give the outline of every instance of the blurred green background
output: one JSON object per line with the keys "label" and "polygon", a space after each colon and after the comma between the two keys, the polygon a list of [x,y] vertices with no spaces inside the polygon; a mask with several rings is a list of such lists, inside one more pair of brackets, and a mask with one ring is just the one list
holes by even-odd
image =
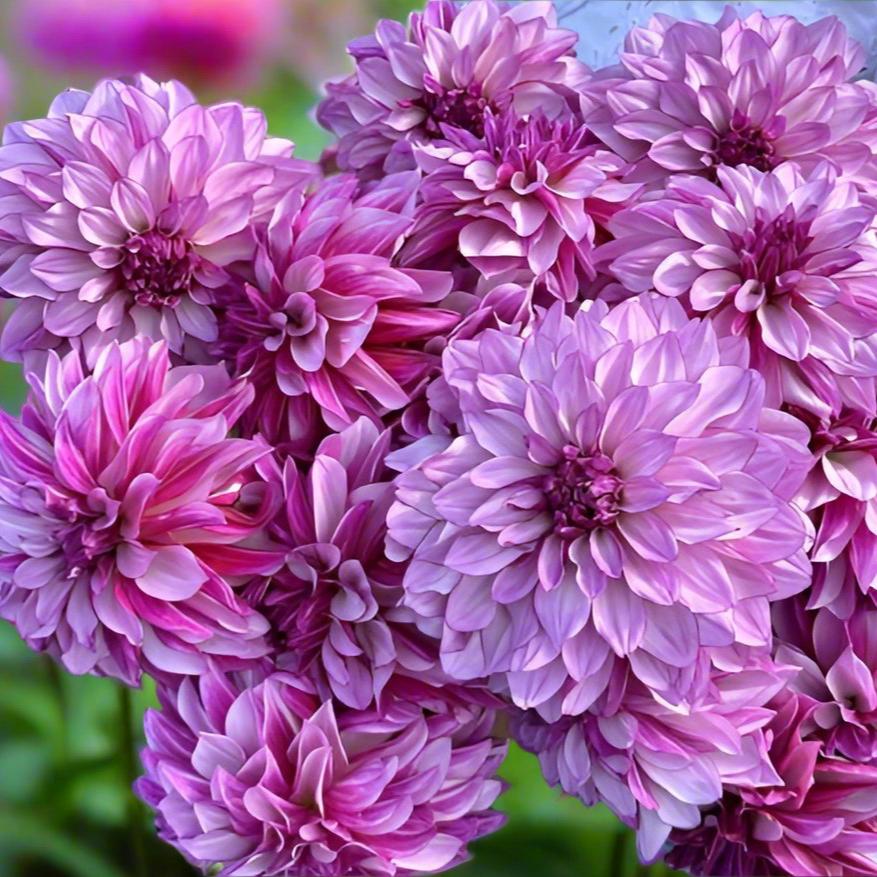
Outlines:
{"label": "blurred green background", "polygon": [[[194,873],[177,854],[154,838],[148,813],[128,791],[135,774],[142,711],[155,702],[153,687],[129,693],[109,680],[69,676],[47,658],[29,652],[9,625],[0,621],[0,877],[177,877]],[[500,805],[510,816],[505,830],[475,845],[473,861],[453,872],[456,877],[626,877],[672,874],[662,864],[645,869],[636,863],[633,836],[604,808],[588,809],[546,787],[534,758],[514,748],[502,772],[510,787]],[[285,0],[298,7],[298,25],[288,32],[289,45],[267,60],[247,83],[206,83],[199,89],[206,98],[229,93],[265,110],[273,133],[296,140],[298,155],[315,159],[327,140],[310,119],[315,93],[312,83],[322,74],[344,71],[341,46],[348,37],[368,30],[379,16],[402,17],[414,4],[408,0],[368,3],[363,0]],[[8,63],[10,84],[7,119],[42,116],[53,94],[70,83],[87,86],[103,70],[84,70],[29,49],[11,22],[0,30],[7,44],[0,48]],[[17,413],[26,391],[17,366],[0,363],[0,405]],[[17,13],[12,3],[0,7],[6,16]],[[314,31],[314,16],[328,17]]]}

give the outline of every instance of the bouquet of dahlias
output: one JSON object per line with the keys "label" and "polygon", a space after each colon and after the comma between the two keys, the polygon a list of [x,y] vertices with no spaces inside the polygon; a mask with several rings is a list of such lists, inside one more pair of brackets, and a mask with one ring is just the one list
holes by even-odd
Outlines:
{"label": "bouquet of dahlias", "polygon": [[15,302],[2,333],[3,358],[23,364],[32,390],[20,418],[0,417],[0,610],[32,648],[50,653],[70,672],[109,675],[132,687],[154,676],[162,707],[147,714],[140,795],[155,810],[158,833],[198,867],[223,877],[405,875],[447,870],[465,859],[469,842],[501,827],[498,771],[509,738],[538,755],[546,781],[588,805],[602,802],[637,832],[639,857],[710,875],[877,875],[877,86],[857,78],[865,57],[838,22],[726,11],[715,24],[658,16],[629,33],[616,65],[593,70],[576,58],[576,38],[549,3],[432,0],[405,25],[388,20],[349,47],[355,72],[328,87],[316,116],[335,139],[318,165],[292,157],[293,144],[268,136],[262,114],[234,103],[203,107],[183,85],[143,77],[60,94],[45,118],[7,125],[0,155],[0,290]]}

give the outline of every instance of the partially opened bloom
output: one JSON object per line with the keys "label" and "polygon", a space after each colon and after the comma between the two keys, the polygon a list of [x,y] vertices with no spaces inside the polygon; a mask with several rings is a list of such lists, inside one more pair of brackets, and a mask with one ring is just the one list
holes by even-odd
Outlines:
{"label": "partially opened bloom", "polygon": [[268,653],[267,622],[236,595],[231,585],[274,571],[282,559],[258,534],[275,512],[274,492],[247,472],[268,450],[251,441],[226,437],[253,394],[243,382],[231,382],[222,366],[170,367],[166,345],[140,338],[104,349],[92,375],[86,376],[75,351],[61,360],[50,352],[44,381],[35,383],[20,422],[0,412],[0,517],[0,614],[15,624],[28,645],[58,657],[71,672],[112,675],[134,685],[143,666],[153,673],[203,673],[211,660],[231,667]]}
{"label": "partially opened bloom", "polygon": [[573,88],[586,76],[586,69],[573,55],[576,33],[558,27],[552,4],[529,2],[505,5],[489,0],[462,5],[445,0],[429,0],[424,11],[412,14],[407,28],[397,21],[381,20],[374,36],[353,41],[348,49],[355,62],[355,73],[341,82],[327,85],[328,96],[317,110],[320,123],[339,138],[337,159],[341,168],[375,175],[387,163],[410,162],[410,143],[444,138],[450,130],[465,130],[480,138],[484,132],[485,112],[511,106],[524,115],[537,107],[554,116],[570,102]]}
{"label": "partially opened bloom", "polygon": [[203,108],[179,82],[158,83],[140,75],[129,85],[112,79],[101,82],[92,93],[69,90],[55,99],[46,118],[7,125],[0,154],[0,291],[23,300],[3,330],[2,351],[7,358],[19,358],[29,350],[81,343],[92,365],[102,347],[138,333],[167,342],[173,353],[200,360],[204,345],[218,336],[213,292],[229,280],[228,266],[251,258],[255,249],[254,224],[264,220],[287,189],[312,177],[311,165],[291,158],[292,144],[266,136],[266,122],[261,112],[232,103]]}
{"label": "partially opened bloom", "polygon": [[285,495],[284,512],[271,532],[275,540],[287,550],[285,569],[256,585],[246,594],[252,604],[263,610],[273,627],[280,667],[305,674],[318,681],[321,689],[348,706],[364,710],[379,696],[393,673],[404,672],[422,679],[438,676],[436,644],[417,630],[410,610],[402,606],[403,565],[385,558],[386,515],[395,493],[384,464],[390,437],[364,417],[340,433],[324,439],[305,472],[288,458],[281,474]]}
{"label": "partially opened bloom", "polygon": [[777,660],[800,669],[791,681],[791,686],[806,699],[818,705],[809,724],[810,734],[824,739],[826,754],[844,756],[860,763],[877,762],[877,608],[870,600],[858,599],[848,619],[841,620],[828,607],[813,611],[806,608],[806,601],[799,597],[774,605],[774,616]]}
{"label": "partially opened bloom", "polygon": [[680,297],[692,313],[708,315],[719,333],[747,338],[751,351],[751,364],[766,377],[769,404],[777,406],[783,401],[820,413],[826,410],[822,385],[836,383],[844,396],[858,391],[844,384],[877,373],[877,299],[872,278],[877,266],[874,206],[861,198],[855,185],[838,180],[836,173],[825,163],[806,174],[789,162],[768,173],[748,167],[719,169],[717,184],[684,174],[671,180],[664,194],[617,213],[609,223],[616,240],[606,245],[602,255],[625,288],[634,293],[654,288],[667,296]]}
{"label": "partially opened bloom", "polygon": [[553,121],[540,112],[527,119],[509,111],[497,113],[486,112],[482,139],[464,130],[447,131],[446,139],[416,148],[415,158],[426,175],[421,185],[417,224],[401,256],[413,264],[424,264],[447,251],[462,253],[484,276],[491,277],[510,270],[527,270],[555,296],[571,302],[577,295],[582,283],[595,277],[591,256],[596,236],[595,220],[612,212],[608,202],[625,199],[631,188],[611,181],[608,177],[619,174],[625,163],[596,144],[579,117],[569,114]]}
{"label": "partially opened bloom", "polygon": [[460,408],[457,436],[428,436],[389,458],[399,469],[397,501],[389,513],[389,557],[412,560],[405,576],[406,603],[419,614],[422,628],[440,639],[443,668],[457,680],[499,674],[517,706],[538,708],[547,716],[582,713],[605,690],[617,659],[628,659],[633,673],[668,701],[681,704],[698,682],[709,647],[736,644],[763,646],[771,643],[769,600],[802,590],[810,582],[803,523],[786,498],[809,466],[805,428],[793,418],[764,408],[760,376],[739,364],[733,344],[719,342],[708,322],[688,321],[678,303],[653,296],[625,302],[610,313],[600,301],[570,320],[558,304],[524,338],[490,329],[473,340],[453,342],[444,355],[444,377]]}
{"label": "partially opened bloom", "polygon": [[807,738],[806,727],[812,720],[815,707],[794,694],[782,696],[777,713],[766,730],[771,761],[781,781],[768,788],[729,788],[719,804],[705,813],[701,825],[690,831],[675,831],[670,840],[676,845],[666,858],[672,866],[710,877],[748,877],[755,874],[813,875],[817,877],[854,877],[877,874],[875,829],[877,814],[877,767],[827,756],[823,741]]}
{"label": "partially opened bloom", "polygon": [[627,685],[620,667],[609,691],[584,715],[547,724],[531,711],[523,715],[515,724],[515,736],[522,746],[538,755],[546,781],[589,805],[606,803],[624,822],[637,831],[637,848],[644,862],[657,858],[672,829],[694,829],[701,823],[701,807],[714,804],[722,798],[724,785],[752,788],[776,785],[780,780],[769,763],[763,729],[774,713],[763,706],[787,681],[791,674],[763,658],[732,672],[714,674],[703,702],[691,710],[677,710],[655,699],[641,684]]}
{"label": "partially opened bloom", "polygon": [[245,427],[305,455],[312,453],[322,428],[342,429],[363,414],[375,419],[408,404],[411,391],[438,365],[437,357],[423,350],[427,341],[452,329],[460,315],[437,305],[451,292],[452,276],[446,272],[395,268],[392,261],[404,233],[409,229],[418,175],[405,172],[388,177],[365,194],[352,176],[342,175],[326,181],[311,196],[295,189],[278,207],[263,238],[254,264],[255,279],[241,290],[233,286],[224,301],[227,308],[218,352],[256,387],[256,401],[245,420]]}
{"label": "partially opened bloom", "polygon": [[505,745],[492,737],[493,712],[457,701],[444,692],[409,681],[381,712],[346,711],[327,701],[321,704],[305,679],[279,671],[261,681],[210,675],[184,680],[177,689],[160,688],[161,712],[150,711],[146,718],[145,777],[138,782],[139,795],[156,810],[159,834],[204,870],[216,865],[221,876],[265,874],[310,877],[389,877],[440,871],[465,859],[467,843],[500,827],[503,816],[490,809],[502,788],[494,774],[505,753]]}
{"label": "partially opened bloom", "polygon": [[864,51],[848,37],[843,24],[834,16],[806,25],[789,16],[766,17],[761,11],[742,19],[729,5],[717,24],[678,20],[660,13],[628,34],[618,67],[602,70],[584,100],[588,123],[597,134],[623,156],[639,164],[642,177],[664,179],[677,172],[713,175],[718,167],[747,165],[766,172],[788,159],[807,165],[827,157],[846,172],[854,173],[873,158],[867,136],[862,136],[863,121],[874,119],[872,87],[850,81],[864,66]]}

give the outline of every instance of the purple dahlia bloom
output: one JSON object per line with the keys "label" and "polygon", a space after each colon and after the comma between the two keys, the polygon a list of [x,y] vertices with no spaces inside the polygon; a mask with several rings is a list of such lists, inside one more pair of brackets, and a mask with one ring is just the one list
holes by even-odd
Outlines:
{"label": "purple dahlia bloom", "polygon": [[13,622],[29,645],[59,658],[70,672],[110,675],[136,685],[142,666],[152,673],[203,673],[211,660],[230,668],[268,653],[267,622],[234,593],[233,586],[276,569],[283,558],[258,536],[276,511],[275,492],[248,473],[267,450],[253,441],[226,438],[253,393],[243,382],[231,382],[222,366],[170,367],[166,345],[140,337],[104,348],[91,375],[86,376],[75,351],[60,359],[50,351],[44,380],[36,381],[20,421],[0,411],[0,615]]}
{"label": "purple dahlia bloom", "polygon": [[806,727],[813,719],[814,707],[795,695],[786,695],[777,706],[777,714],[766,730],[771,761],[782,782],[772,787],[753,789],[729,787],[720,803],[704,814],[701,826],[690,831],[675,831],[670,840],[676,845],[666,858],[673,867],[709,877],[744,877],[781,874],[820,877],[859,877],[877,874],[877,767],[827,756],[823,742],[807,738]]}
{"label": "purple dahlia bloom", "polygon": [[800,597],[776,604],[774,608],[774,626],[777,643],[776,658],[783,664],[801,668],[790,684],[804,699],[819,704],[808,724],[810,734],[824,739],[826,754],[844,756],[858,763],[877,763],[877,608],[870,600],[858,599],[848,620],[842,620],[826,607],[813,612]]}
{"label": "purple dahlia bloom", "polygon": [[855,185],[838,180],[835,172],[825,163],[806,174],[789,162],[768,174],[750,167],[720,168],[716,184],[687,174],[672,178],[663,194],[615,214],[609,227],[617,239],[603,247],[603,256],[613,273],[632,294],[655,288],[667,296],[680,297],[693,314],[705,314],[715,322],[718,333],[744,337],[750,343],[751,365],[764,375],[768,388],[768,403],[777,407],[783,401],[820,413],[825,410],[823,383],[835,383],[847,398],[861,393],[853,379],[877,375],[877,299],[872,278],[877,268],[877,246],[872,229],[876,215],[874,206],[862,200]]}
{"label": "purple dahlia bloom", "polygon": [[502,788],[494,775],[505,753],[505,744],[492,737],[493,711],[454,700],[451,695],[408,679],[380,712],[343,710],[328,701],[321,704],[305,679],[279,671],[262,680],[237,680],[217,674],[185,679],[177,689],[159,688],[163,711],[146,713],[145,777],[138,782],[137,792],[156,810],[159,834],[204,870],[217,864],[220,877],[269,874],[286,877],[391,877],[444,870],[465,859],[467,843],[500,827],[503,816],[490,809]]}
{"label": "purple dahlia bloom", "polygon": [[623,201],[638,187],[613,182],[609,177],[620,174],[626,163],[597,145],[579,118],[567,114],[553,121],[540,112],[526,119],[510,111],[497,114],[486,112],[482,138],[463,130],[448,131],[446,139],[417,147],[414,157],[425,174],[420,190],[417,225],[403,251],[402,259],[413,264],[429,264],[439,253],[458,252],[488,278],[512,270],[525,270],[544,283],[551,295],[570,302],[575,299],[583,282],[595,278],[591,257],[596,235],[595,218],[604,219],[617,208],[610,202]]}
{"label": "purple dahlia bloom", "polygon": [[434,677],[438,658],[435,642],[421,634],[413,623],[413,612],[401,605],[404,566],[385,558],[386,515],[395,495],[392,481],[388,480],[384,462],[391,438],[364,417],[340,433],[324,439],[305,473],[291,459],[272,477],[283,480],[286,507],[272,533],[275,541],[288,549],[285,568],[270,579],[260,581],[248,593],[251,604],[263,610],[273,627],[280,667],[318,680],[321,689],[349,707],[364,709],[377,700],[394,671],[424,678]]}
{"label": "purple dahlia bloom", "polygon": [[806,25],[789,16],[769,17],[758,11],[742,20],[729,6],[716,24],[678,20],[659,13],[644,27],[635,27],[627,37],[620,65],[600,72],[586,89],[583,105],[589,126],[609,145],[626,158],[639,163],[641,177],[662,179],[675,172],[714,174],[718,166],[748,165],[766,172],[787,159],[806,166],[827,157],[847,173],[855,173],[872,160],[874,86],[849,81],[864,67],[864,51],[848,37],[844,26],[834,16]]}
{"label": "purple dahlia bloom", "polygon": [[260,112],[232,103],[203,108],[179,82],[158,83],[139,75],[130,85],[112,79],[101,82],[92,93],[68,90],[55,99],[46,118],[7,125],[0,155],[0,291],[22,300],[3,331],[2,352],[11,359],[33,350],[80,342],[92,366],[102,346],[139,334],[167,342],[172,353],[192,359],[203,358],[203,346],[218,336],[213,292],[229,280],[228,266],[252,257],[256,245],[252,226],[266,217],[291,185],[314,176],[311,164],[291,158],[291,143],[266,136],[266,121]]}
{"label": "purple dahlia bloom", "polygon": [[410,163],[409,143],[440,139],[461,128],[480,138],[484,132],[486,111],[513,107],[522,115],[538,108],[553,116],[567,107],[575,87],[588,72],[572,53],[578,36],[572,31],[558,28],[553,4],[544,2],[505,4],[487,0],[462,5],[444,0],[429,0],[424,11],[411,14],[407,28],[397,21],[382,20],[373,36],[353,41],[348,49],[355,63],[355,73],[339,83],[327,85],[328,96],[317,110],[320,123],[339,138],[337,160],[341,169],[380,175],[380,168]]}
{"label": "purple dahlia bloom", "polygon": [[389,514],[388,557],[411,560],[405,576],[406,602],[419,616],[423,630],[440,639],[444,671],[460,681],[497,673],[517,707],[539,709],[549,718],[583,713],[606,689],[617,659],[628,659],[633,674],[671,703],[684,703],[708,648],[733,645],[764,646],[771,641],[769,601],[801,590],[810,582],[803,521],[786,499],[809,467],[805,428],[792,417],[764,408],[761,377],[740,364],[735,344],[718,341],[709,322],[687,320],[678,303],[653,295],[625,302],[610,313],[600,301],[568,319],[559,303],[524,338],[490,329],[473,340],[453,342],[444,355],[444,377],[461,410],[456,436],[430,435],[390,457],[399,470],[397,500]]}
{"label": "purple dahlia bloom", "polygon": [[459,321],[459,313],[436,306],[451,292],[452,277],[446,272],[398,268],[392,262],[401,238],[410,227],[417,173],[393,174],[364,194],[354,177],[345,174],[327,181],[311,195],[295,189],[278,206],[260,244],[254,267],[255,279],[241,290],[234,286],[223,300],[227,308],[219,350],[256,388],[256,401],[244,420],[245,431],[262,433],[267,439],[304,455],[312,453],[321,429],[341,430],[364,414],[374,419],[404,407],[410,400],[410,394],[438,364],[437,357],[424,351],[426,342],[449,331]]}
{"label": "purple dahlia bloom", "polygon": [[780,781],[767,759],[767,746],[762,729],[774,714],[763,706],[787,681],[790,675],[763,658],[734,672],[714,674],[703,702],[691,710],[677,710],[654,698],[642,684],[626,685],[621,667],[611,687],[586,714],[547,724],[533,712],[524,713],[515,723],[515,735],[524,748],[538,755],[546,781],[588,804],[606,803],[624,822],[636,830],[639,855],[645,862],[657,858],[672,829],[697,829],[701,820],[701,807],[714,804],[722,798],[724,785],[752,788],[777,785]]}

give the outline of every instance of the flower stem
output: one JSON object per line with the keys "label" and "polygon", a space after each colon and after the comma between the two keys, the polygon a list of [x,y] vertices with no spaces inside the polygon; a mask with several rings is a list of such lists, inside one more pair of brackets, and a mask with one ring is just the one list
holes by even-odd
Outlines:
{"label": "flower stem", "polygon": [[131,844],[132,870],[133,877],[148,877],[141,805],[133,792],[132,785],[140,774],[136,739],[133,724],[134,709],[130,689],[121,684],[118,688],[119,696],[119,750],[122,757],[126,784],[126,804],[129,839]]}

